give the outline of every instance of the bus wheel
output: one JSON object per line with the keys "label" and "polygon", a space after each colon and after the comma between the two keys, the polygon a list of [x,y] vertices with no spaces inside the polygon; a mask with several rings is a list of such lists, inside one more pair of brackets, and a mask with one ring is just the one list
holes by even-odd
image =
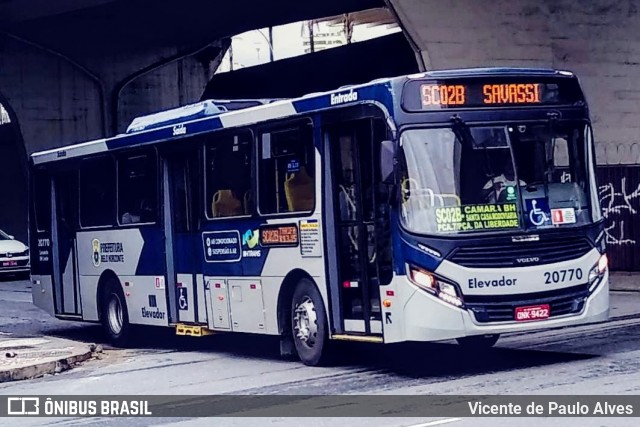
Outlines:
{"label": "bus wheel", "polygon": [[123,347],[127,345],[132,334],[131,327],[129,323],[127,308],[123,293],[118,283],[110,280],[107,284],[102,295],[101,302],[101,322],[106,333],[112,344],[119,347]]}
{"label": "bus wheel", "polygon": [[494,346],[497,342],[500,336],[499,334],[492,334],[488,335],[481,335],[473,336],[458,338],[456,340],[461,346],[466,348],[480,350],[484,349],[488,349]]}
{"label": "bus wheel", "polygon": [[299,281],[293,294],[291,314],[293,339],[297,353],[300,359],[305,365],[312,366],[317,366],[325,362],[325,356],[327,344],[327,319],[321,295],[314,284],[308,279],[303,279]]}

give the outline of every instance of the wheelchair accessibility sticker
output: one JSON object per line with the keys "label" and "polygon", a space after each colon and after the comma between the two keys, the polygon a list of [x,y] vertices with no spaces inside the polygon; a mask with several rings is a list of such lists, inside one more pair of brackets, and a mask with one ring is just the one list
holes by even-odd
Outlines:
{"label": "wheelchair accessibility sticker", "polygon": [[542,198],[538,198],[532,199],[525,200],[527,216],[526,217],[527,223],[536,227],[546,226],[552,224],[552,220],[550,211],[548,203],[546,199]]}
{"label": "wheelchair accessibility sticker", "polygon": [[183,311],[188,310],[188,303],[187,288],[185,287],[179,287],[177,288],[178,292],[178,300],[179,310]]}

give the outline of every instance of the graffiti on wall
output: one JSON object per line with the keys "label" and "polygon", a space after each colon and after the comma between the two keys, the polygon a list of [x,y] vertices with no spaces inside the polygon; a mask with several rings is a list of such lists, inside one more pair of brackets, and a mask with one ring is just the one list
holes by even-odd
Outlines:
{"label": "graffiti on wall", "polygon": [[640,182],[636,188],[629,191],[626,177],[622,177],[619,183],[608,183],[599,187],[599,194],[603,215],[607,220],[609,224],[605,227],[606,239],[607,245],[632,245],[638,242],[634,239],[625,237],[625,218],[631,219],[630,217],[637,214],[638,210],[633,206],[633,202],[640,197]]}
{"label": "graffiti on wall", "polygon": [[640,167],[616,166],[614,167],[602,167],[598,169],[598,192],[603,215],[605,219],[605,239],[612,261],[612,268],[620,270],[640,270],[640,261],[635,261],[640,253]]}

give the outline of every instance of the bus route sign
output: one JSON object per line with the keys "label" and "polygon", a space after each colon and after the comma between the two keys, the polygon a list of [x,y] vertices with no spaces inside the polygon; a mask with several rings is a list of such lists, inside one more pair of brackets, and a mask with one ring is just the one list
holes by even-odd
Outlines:
{"label": "bus route sign", "polygon": [[435,208],[436,223],[438,232],[451,232],[502,229],[519,228],[519,221],[516,203],[506,203],[504,204],[470,205],[460,206]]}

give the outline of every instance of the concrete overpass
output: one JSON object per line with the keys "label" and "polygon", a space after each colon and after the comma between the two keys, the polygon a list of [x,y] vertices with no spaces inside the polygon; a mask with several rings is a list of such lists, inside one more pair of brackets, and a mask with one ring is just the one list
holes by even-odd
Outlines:
{"label": "concrete overpass", "polygon": [[481,66],[540,66],[571,70],[577,73],[585,87],[595,120],[598,142],[597,148],[599,164],[640,164],[640,51],[640,1],[598,0],[577,1],[573,0],[498,0],[491,1],[463,0],[440,1],[435,0],[387,0],[395,12],[406,34],[420,54],[421,66],[425,69],[434,69]]}
{"label": "concrete overpass", "polygon": [[228,46],[230,36],[252,29],[346,13],[383,6],[382,0],[347,0],[324,2],[301,2],[293,0],[215,2],[207,0],[2,0],[0,4],[0,101],[11,114],[11,130],[5,127],[0,135],[0,179],[13,184],[5,189],[1,204],[12,209],[0,209],[0,227],[10,229],[12,234],[24,238],[26,233],[26,182],[25,161],[27,153],[79,141],[97,138],[124,130],[133,116],[198,101]]}

